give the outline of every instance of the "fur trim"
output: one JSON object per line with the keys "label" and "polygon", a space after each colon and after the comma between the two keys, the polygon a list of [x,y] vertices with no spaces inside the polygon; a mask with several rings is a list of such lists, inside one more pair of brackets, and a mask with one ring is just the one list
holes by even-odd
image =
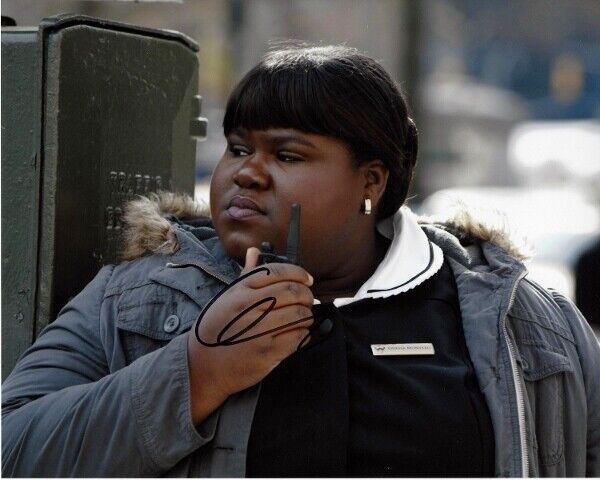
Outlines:
{"label": "fur trim", "polygon": [[442,216],[419,217],[419,223],[426,224],[432,224],[448,231],[460,239],[461,243],[477,241],[482,241],[494,244],[506,251],[512,257],[520,261],[529,260],[533,254],[533,247],[526,237],[511,226],[508,216],[500,210],[491,210],[467,206],[460,201],[447,214]]}
{"label": "fur trim", "polygon": [[183,220],[209,215],[208,208],[198,203],[188,195],[169,192],[150,193],[149,197],[141,196],[137,199],[129,202],[125,205],[123,220],[125,224],[124,241],[124,249],[121,255],[122,260],[131,260],[150,253],[168,255],[175,253],[179,248],[179,244],[173,228],[164,215],[171,214]]}

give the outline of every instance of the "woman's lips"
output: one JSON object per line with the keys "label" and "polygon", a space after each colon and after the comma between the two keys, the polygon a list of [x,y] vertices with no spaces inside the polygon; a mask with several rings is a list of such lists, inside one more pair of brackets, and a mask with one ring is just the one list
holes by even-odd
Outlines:
{"label": "woman's lips", "polygon": [[227,213],[232,217],[236,219],[240,219],[247,218],[253,216],[263,215],[263,213],[257,210],[253,209],[245,208],[241,208],[237,206],[232,206],[227,209]]}
{"label": "woman's lips", "polygon": [[264,213],[258,205],[251,199],[247,197],[237,195],[233,197],[226,211],[232,217],[236,219],[242,219],[250,217],[255,216],[263,215]]}

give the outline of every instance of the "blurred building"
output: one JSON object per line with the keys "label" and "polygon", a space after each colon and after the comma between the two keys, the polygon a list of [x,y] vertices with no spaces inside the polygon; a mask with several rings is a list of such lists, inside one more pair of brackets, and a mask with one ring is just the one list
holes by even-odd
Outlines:
{"label": "blurred building", "polygon": [[528,0],[498,1],[454,0],[427,0],[424,11],[423,46],[421,53],[423,118],[422,129],[424,138],[420,169],[417,178],[417,192],[423,197],[443,187],[482,185],[514,185],[520,182],[522,174],[508,163],[507,144],[514,128],[524,120],[574,120],[600,118],[600,3],[593,1]]}
{"label": "blurred building", "polygon": [[224,103],[232,86],[271,46],[288,39],[322,43],[345,43],[363,50],[381,61],[408,94],[421,132],[420,164],[415,189],[419,199],[443,186],[515,184],[516,180],[507,161],[507,143],[512,127],[524,119],[578,119],[600,117],[600,2],[593,0],[399,0],[206,0],[157,1],[3,0],[3,14],[14,17],[20,25],[37,24],[45,16],[65,12],[75,12],[154,27],[180,30],[200,43],[200,90],[204,96],[204,111],[209,119],[209,139],[198,148],[198,178],[208,175],[224,149],[220,126]]}

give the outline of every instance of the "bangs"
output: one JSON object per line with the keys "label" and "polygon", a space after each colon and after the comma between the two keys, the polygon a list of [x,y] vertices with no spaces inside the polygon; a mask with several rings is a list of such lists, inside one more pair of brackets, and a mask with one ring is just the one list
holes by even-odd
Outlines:
{"label": "bangs", "polygon": [[344,118],[340,109],[345,110],[335,92],[327,82],[328,75],[313,65],[307,68],[297,65],[290,65],[284,70],[270,68],[263,63],[250,72],[237,86],[229,98],[223,122],[224,134],[227,135],[233,130],[240,127],[250,130],[263,130],[269,128],[293,128],[304,132],[332,136],[345,140],[347,136],[341,127],[340,118]]}

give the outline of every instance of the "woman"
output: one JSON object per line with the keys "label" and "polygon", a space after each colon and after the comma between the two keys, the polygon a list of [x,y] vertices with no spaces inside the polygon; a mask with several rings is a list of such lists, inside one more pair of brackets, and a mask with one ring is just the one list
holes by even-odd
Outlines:
{"label": "woman", "polygon": [[[455,476],[600,475],[600,348],[584,319],[565,298],[528,281],[517,250],[496,230],[488,229],[465,214],[446,224],[421,225],[404,205],[416,161],[417,132],[397,87],[377,61],[344,47],[309,47],[275,50],[245,76],[229,98],[223,127],[228,146],[212,177],[211,220],[184,221],[200,213],[194,205],[170,195],[133,202],[129,210],[130,235],[125,264],[105,267],[24,355],[3,387],[3,475],[93,476]],[[291,204],[301,204],[300,265],[275,262],[259,266],[259,246],[267,240],[281,256],[285,251]]]}

